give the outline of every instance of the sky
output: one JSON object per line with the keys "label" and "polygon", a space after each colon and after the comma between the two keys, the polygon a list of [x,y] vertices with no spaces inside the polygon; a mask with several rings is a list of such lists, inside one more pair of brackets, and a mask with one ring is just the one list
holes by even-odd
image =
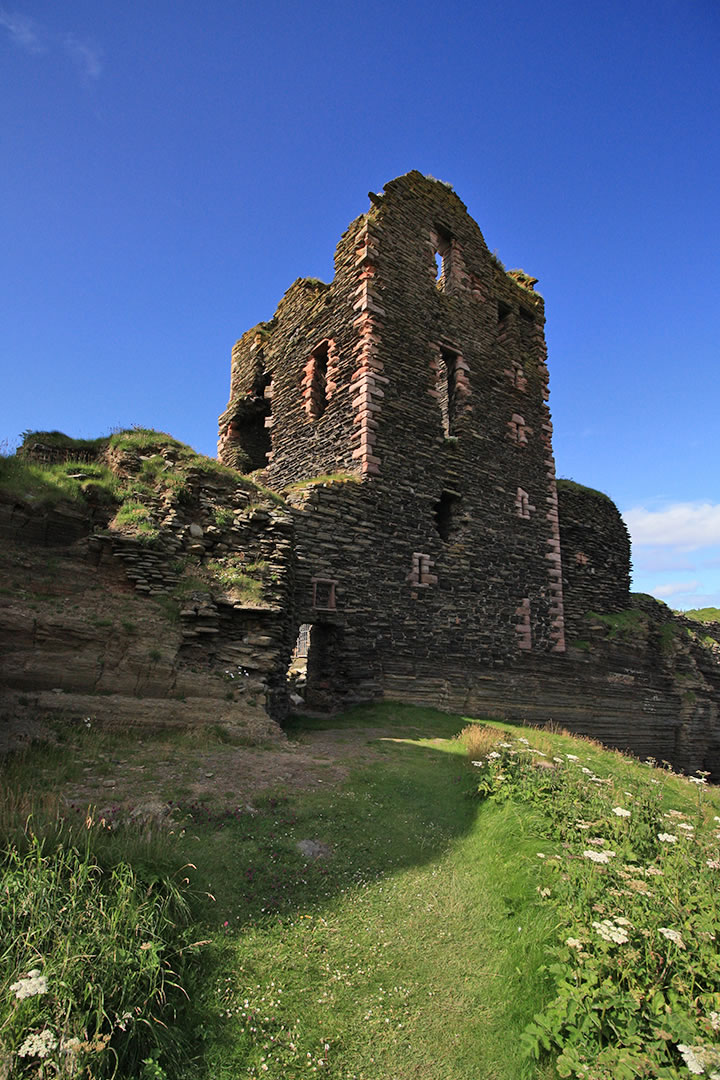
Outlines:
{"label": "sky", "polygon": [[284,291],[300,275],[331,279],[335,244],[350,221],[369,208],[367,193],[413,168],[452,184],[502,262],[535,275],[546,309],[557,473],[610,494],[632,531],[635,587],[681,609],[720,604],[720,495],[717,478],[720,311],[720,6],[716,0],[519,0],[340,2],[333,0],[122,0],[0,0],[0,443],[12,450],[24,430],[61,430],[80,438],[134,425],[158,428],[214,457],[218,417],[228,402],[230,348],[246,329],[271,317]]}

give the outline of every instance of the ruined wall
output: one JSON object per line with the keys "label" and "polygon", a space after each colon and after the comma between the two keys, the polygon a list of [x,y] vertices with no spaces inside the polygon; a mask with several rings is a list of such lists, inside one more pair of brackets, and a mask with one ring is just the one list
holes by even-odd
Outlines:
{"label": "ruined wall", "polygon": [[590,611],[605,613],[620,612],[630,607],[630,575],[631,571],[630,540],[627,528],[613,502],[604,494],[569,481],[559,480],[558,487],[565,619],[568,638],[580,636],[583,617]]}
{"label": "ruined wall", "polygon": [[[334,610],[320,613],[326,626],[336,625],[335,672],[337,684],[374,683],[393,666],[411,672],[418,661],[496,666],[510,661],[521,651],[563,649],[562,591],[556,495],[547,396],[543,304],[526,274],[507,275],[489,252],[477,227],[456,195],[445,185],[412,172],[387,185],[383,196],[373,196],[371,212],[353,222],[338,246],[333,284],[297,281],[283,299],[273,320],[244,335],[233,352],[230,404],[220,420],[220,457],[230,464],[251,453],[258,433],[255,409],[270,437],[264,477],[276,489],[326,473],[340,472],[363,480],[358,487],[309,488],[289,498],[296,509],[297,554],[296,622],[312,621],[319,611],[312,598],[319,580],[335,589]],[[362,641],[364,679],[355,662],[358,641]]]}

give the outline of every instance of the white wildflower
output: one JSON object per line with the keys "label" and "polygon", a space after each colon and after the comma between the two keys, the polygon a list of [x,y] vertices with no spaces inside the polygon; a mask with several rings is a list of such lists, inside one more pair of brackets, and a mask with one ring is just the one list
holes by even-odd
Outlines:
{"label": "white wildflower", "polygon": [[517,741],[525,745],[529,745],[529,740],[523,737],[519,737]]}
{"label": "white wildflower", "polygon": [[604,847],[606,843],[605,839],[601,837],[596,837],[592,838],[588,838],[588,842],[596,846]]}
{"label": "white wildflower", "polygon": [[582,942],[578,939],[570,937],[571,938],[566,939],[566,943],[570,948],[577,949],[582,949]]}
{"label": "white wildflower", "polygon": [[720,870],[720,860],[714,859],[706,859],[706,865],[711,869],[716,870]]}
{"label": "white wildflower", "polygon": [[594,920],[592,924],[597,933],[605,940],[618,944],[623,944],[629,942],[629,937],[625,929],[609,919],[606,919],[599,922]]}
{"label": "white wildflower", "polygon": [[680,948],[684,950],[685,946],[681,933],[672,929],[665,927],[660,927],[659,932],[667,939],[676,944]]}
{"label": "white wildflower", "polygon": [[579,760],[578,756],[573,754],[566,753],[565,756],[567,759],[574,762]]}
{"label": "white wildflower", "polygon": [[659,780],[654,778],[650,778],[650,783],[656,784],[656,785],[660,783],[660,781]]}
{"label": "white wildflower", "polygon": [[536,852],[538,858],[545,859],[546,857],[545,853],[540,852]]}
{"label": "white wildflower", "polygon": [[500,758],[501,756],[498,752],[494,751],[491,751],[488,755],[488,759],[491,760],[496,760]]}
{"label": "white wildflower", "polygon": [[551,759],[556,763],[563,763],[563,759],[560,757],[555,756]]}
{"label": "white wildflower", "polygon": [[694,783],[699,785],[703,785],[707,783],[705,777],[698,777],[692,776],[688,778],[690,783]]}
{"label": "white wildflower", "polygon": [[596,863],[603,864],[607,864],[616,853],[612,851],[601,851],[587,850],[582,853],[584,857]]}
{"label": "white wildflower", "polygon": [[542,887],[537,887],[537,891],[542,898],[546,898],[551,896],[551,890],[546,887],[540,888]]}
{"label": "white wildflower", "polygon": [[677,836],[667,833],[658,833],[657,836],[660,841],[666,843],[675,843],[677,840]]}
{"label": "white wildflower", "polygon": [[509,749],[512,747],[512,744],[507,742],[499,742],[495,745],[497,745],[502,748]]}
{"label": "white wildflower", "polygon": [[694,830],[694,826],[688,823],[680,822],[677,826],[678,829],[682,829],[689,832]]}
{"label": "white wildflower", "polygon": [[711,1068],[715,1071],[708,1073],[710,1080],[717,1080],[720,1074],[715,1067],[720,1065],[720,1050],[712,1046],[677,1044],[677,1048],[681,1054],[689,1071],[695,1075],[701,1075]]}
{"label": "white wildflower", "polygon": [[10,986],[10,990],[14,992],[17,999],[24,999],[29,997],[43,994],[47,992],[47,978],[41,974],[40,969],[32,969],[28,974]]}
{"label": "white wildflower", "polygon": [[44,1031],[30,1035],[18,1049],[18,1056],[22,1057],[29,1056],[36,1056],[42,1058],[47,1057],[58,1045],[57,1039],[51,1031],[46,1029]]}
{"label": "white wildflower", "polygon": [[714,820],[716,823],[720,823],[720,816],[716,815],[714,815]]}
{"label": "white wildflower", "polygon": [[663,876],[664,872],[660,869],[654,866],[650,866],[645,869],[645,876]]}
{"label": "white wildflower", "polygon": [[581,770],[583,774],[588,775],[593,775],[592,770],[586,767],[582,767]]}
{"label": "white wildflower", "polygon": [[587,830],[591,827],[589,823],[582,822],[578,822],[577,821],[576,826],[579,830]]}
{"label": "white wildflower", "polygon": [[631,816],[631,811],[630,811],[619,806],[612,808],[612,813],[619,817],[623,818],[627,818]]}
{"label": "white wildflower", "polygon": [[666,812],[664,816],[669,817],[680,818],[684,818],[686,815],[682,812],[675,809],[672,809]]}
{"label": "white wildflower", "polygon": [[476,767],[483,767],[484,763],[484,761],[480,760],[476,760],[471,762],[472,765]]}
{"label": "white wildflower", "polygon": [[720,1012],[713,1011],[710,1013],[709,1020],[712,1028],[716,1031],[720,1031]]}

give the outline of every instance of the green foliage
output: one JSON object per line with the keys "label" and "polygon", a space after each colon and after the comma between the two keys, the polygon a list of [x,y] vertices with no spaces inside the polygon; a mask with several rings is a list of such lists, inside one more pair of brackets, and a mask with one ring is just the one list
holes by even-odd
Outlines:
{"label": "green foliage", "polygon": [[240,555],[229,555],[221,558],[207,560],[205,565],[212,578],[219,582],[232,598],[249,606],[258,605],[262,602],[265,580],[267,576],[268,564],[264,560],[248,561]]}
{"label": "green foliage", "polygon": [[22,433],[22,448],[27,449],[39,445],[63,449],[73,449],[85,451],[100,451],[108,445],[108,437],[100,437],[93,439],[79,439],[71,437],[59,431],[37,431],[27,430]]}
{"label": "green foliage", "polygon": [[145,504],[137,500],[129,499],[120,506],[111,524],[115,528],[132,533],[140,541],[149,543],[158,538],[159,532],[153,521],[151,513]]}
{"label": "green foliage", "polygon": [[104,868],[84,845],[79,846],[64,832],[43,838],[28,828],[19,843],[11,843],[0,856],[0,974],[0,1072],[3,1076],[118,1077],[140,1076],[145,1058],[167,1067],[183,1059],[183,1015],[186,999],[180,980],[192,952],[186,930],[190,912],[181,891],[168,879],[152,878],[142,882],[126,861]]}
{"label": "green foliage", "polygon": [[691,609],[680,613],[685,617],[700,622],[720,622],[720,608],[714,607],[708,607],[699,609]]}
{"label": "green foliage", "polygon": [[24,500],[41,505],[52,505],[60,502],[85,503],[90,494],[98,501],[112,501],[116,492],[116,481],[109,469],[101,464],[68,461],[53,465],[43,465],[29,461],[18,455],[0,457],[0,489],[20,500]]}
{"label": "green foliage", "polygon": [[556,482],[558,491],[564,491],[573,492],[590,496],[612,503],[612,501],[607,494],[598,490],[580,484],[569,478],[558,478]]}
{"label": "green foliage", "polygon": [[545,970],[555,989],[551,999],[527,1027],[522,1040],[527,1054],[537,1059],[546,1051],[558,1053],[557,1068],[560,1077],[683,1078],[693,1052],[717,1068],[720,1064],[716,1033],[720,1026],[720,960],[715,943],[720,927],[718,820],[707,804],[704,773],[683,782],[661,778],[664,774],[636,765],[632,779],[613,767],[611,754],[552,752],[558,746],[544,742],[541,750],[534,739],[498,738],[494,749],[479,762],[478,792],[486,799],[530,804],[544,813],[543,844],[538,845],[547,882],[539,891],[557,918],[558,937]]}
{"label": "green foliage", "polygon": [[607,627],[607,637],[611,640],[616,639],[628,641],[638,640],[647,634],[648,624],[648,619],[645,613],[635,607],[625,611],[609,614],[601,614],[591,611],[587,613],[586,619],[595,623],[599,623]]}

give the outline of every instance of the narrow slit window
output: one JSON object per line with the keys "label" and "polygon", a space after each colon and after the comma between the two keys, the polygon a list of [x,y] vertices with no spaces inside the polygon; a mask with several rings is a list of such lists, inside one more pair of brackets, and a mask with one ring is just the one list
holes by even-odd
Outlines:
{"label": "narrow slit window", "polygon": [[436,285],[440,288],[444,288],[448,283],[450,279],[451,265],[452,235],[445,229],[437,225],[432,234],[432,240],[434,251]]}
{"label": "narrow slit window", "polygon": [[437,362],[435,390],[440,410],[443,433],[446,438],[454,436],[458,409],[457,379],[458,373],[458,354],[448,348],[441,346]]}
{"label": "narrow slit window", "polygon": [[314,350],[311,357],[312,364],[309,399],[309,412],[311,417],[316,420],[322,416],[327,408],[328,398],[328,375],[329,341],[324,341]]}

